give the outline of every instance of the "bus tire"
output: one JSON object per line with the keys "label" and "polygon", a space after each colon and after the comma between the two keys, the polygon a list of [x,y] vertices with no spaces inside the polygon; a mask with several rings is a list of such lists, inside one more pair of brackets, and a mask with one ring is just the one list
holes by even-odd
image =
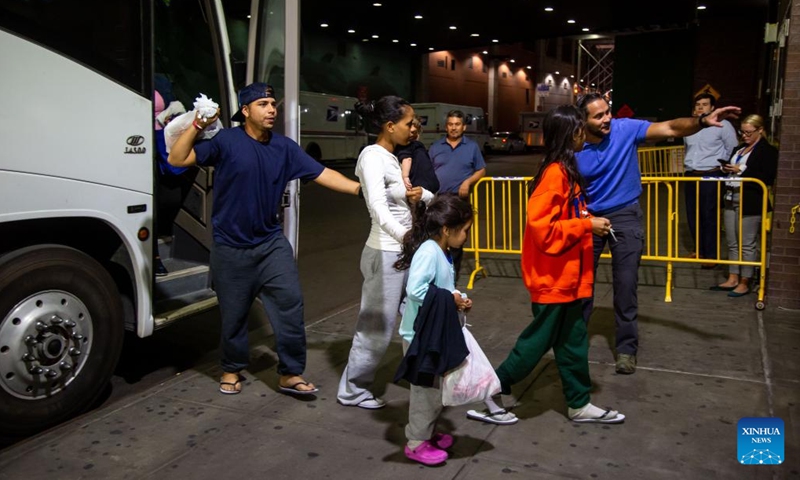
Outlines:
{"label": "bus tire", "polygon": [[0,257],[0,425],[4,435],[13,437],[29,435],[67,420],[93,404],[104,390],[116,366],[122,347],[124,332],[123,309],[118,290],[111,276],[96,260],[80,251],[59,245],[39,245],[18,250]]}
{"label": "bus tire", "polygon": [[306,148],[306,153],[318,162],[321,162],[322,156],[321,148],[318,144],[311,142]]}

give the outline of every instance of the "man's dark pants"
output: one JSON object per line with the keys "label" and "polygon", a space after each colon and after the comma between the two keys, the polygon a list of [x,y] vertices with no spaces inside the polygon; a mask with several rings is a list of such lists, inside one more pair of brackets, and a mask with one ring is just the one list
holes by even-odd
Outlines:
{"label": "man's dark pants", "polygon": [[[718,235],[720,231],[719,221],[721,198],[724,191],[724,185],[718,181],[700,181],[699,184],[694,182],[684,182],[685,194],[686,216],[692,238],[699,258],[714,259],[718,257]],[[718,168],[707,172],[687,171],[684,176],[693,178],[706,177],[723,177],[724,175]],[[695,229],[699,212],[699,229]]]}
{"label": "man's dark pants", "polygon": [[[595,281],[599,258],[607,242],[610,247],[612,257],[613,297],[615,320],[617,354],[636,355],[638,348],[638,299],[637,295],[638,271],[644,246],[644,232],[642,224],[643,213],[638,203],[604,215],[598,215],[606,218],[610,221],[616,237],[616,241],[609,235],[603,237],[593,234]],[[588,324],[593,308],[593,297],[584,303],[584,319]]]}
{"label": "man's dark pants", "polygon": [[306,361],[306,341],[304,325],[304,305],[297,268],[291,246],[281,233],[253,248],[237,248],[214,243],[211,253],[211,271],[218,299],[222,323],[221,334],[221,366],[224,372],[238,372],[249,365],[249,352],[247,319],[249,310],[256,296],[261,299],[274,333],[278,360],[277,371],[279,375],[299,375],[304,372]]}

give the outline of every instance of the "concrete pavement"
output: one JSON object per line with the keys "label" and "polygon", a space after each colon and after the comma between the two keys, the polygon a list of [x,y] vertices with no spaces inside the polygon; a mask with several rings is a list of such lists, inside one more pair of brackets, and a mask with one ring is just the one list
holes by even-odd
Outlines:
{"label": "concrete pavement", "polygon": [[[568,422],[558,372],[549,354],[526,380],[514,387],[518,425],[494,426],[466,419],[466,407],[445,408],[438,429],[456,436],[451,457],[444,466],[429,468],[410,462],[402,454],[408,402],[408,386],[390,383],[402,354],[397,335],[383,362],[374,392],[388,400],[388,407],[374,412],[336,404],[336,386],[348,354],[358,306],[352,303],[321,311],[318,306],[307,319],[309,354],[307,377],[321,388],[318,396],[305,399],[276,394],[275,358],[271,336],[254,334],[252,346],[253,361],[242,394],[228,397],[217,392],[219,369],[209,357],[151,389],[91,412],[49,431],[0,451],[0,479],[79,478],[125,479],[130,478],[269,478],[391,479],[582,478],[701,478],[800,478],[800,366],[799,362],[800,328],[797,314],[771,306],[761,314],[753,308],[754,295],[732,300],[723,293],[694,288],[675,288],[672,303],[664,303],[658,267],[644,266],[639,291],[641,340],[638,371],[629,377],[613,373],[613,309],[608,264],[600,266],[595,312],[590,325],[590,366],[594,387],[592,403],[617,408],[628,417],[622,425],[578,425]],[[529,300],[518,274],[517,260],[497,260],[489,269],[499,275],[479,280],[470,295],[476,305],[470,315],[471,330],[495,366],[503,360],[520,332],[531,320]],[[779,466],[745,466],[737,463],[737,423],[741,417],[781,417],[785,423],[785,462]],[[695,282],[713,284],[715,272],[700,272],[697,266],[676,266],[677,286]],[[325,291],[306,289],[309,304]]]}

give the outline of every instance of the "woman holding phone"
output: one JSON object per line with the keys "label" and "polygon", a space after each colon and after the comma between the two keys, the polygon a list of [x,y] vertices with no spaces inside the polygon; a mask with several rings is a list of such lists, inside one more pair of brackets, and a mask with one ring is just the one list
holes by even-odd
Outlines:
{"label": "woman holding phone", "polygon": [[[759,260],[759,236],[761,227],[764,196],[763,188],[755,182],[732,181],[739,178],[755,178],[761,180],[768,188],[774,184],[777,171],[778,150],[765,139],[763,118],[758,115],[749,115],[743,121],[739,132],[744,142],[735,150],[729,162],[722,164],[722,168],[731,180],[726,182],[724,201],[724,219],[729,260],[739,260],[741,251],[741,260],[754,262]],[[754,272],[754,266],[730,265],[729,276],[726,281],[710,289],[728,292],[728,297],[741,297],[751,292],[750,282]],[[767,211],[771,211],[772,207],[767,199]]]}

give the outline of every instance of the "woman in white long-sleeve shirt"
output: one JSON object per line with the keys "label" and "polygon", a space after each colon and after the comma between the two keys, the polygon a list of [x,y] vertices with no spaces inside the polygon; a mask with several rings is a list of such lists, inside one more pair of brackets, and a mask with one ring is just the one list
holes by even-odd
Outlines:
{"label": "woman in white long-sleeve shirt", "polygon": [[365,148],[359,156],[355,172],[361,182],[361,188],[371,219],[370,233],[363,251],[360,266],[363,277],[361,304],[349,358],[339,384],[337,400],[343,405],[372,409],[384,408],[385,402],[370,392],[377,368],[392,338],[406,281],[406,272],[393,268],[402,249],[403,238],[411,226],[412,221],[409,203],[421,200],[430,201],[434,194],[419,187],[407,189],[403,181],[400,162],[392,153],[397,146],[408,144],[415,112],[408,102],[397,96],[386,96],[375,102],[356,104],[356,110],[380,131],[376,143]]}

